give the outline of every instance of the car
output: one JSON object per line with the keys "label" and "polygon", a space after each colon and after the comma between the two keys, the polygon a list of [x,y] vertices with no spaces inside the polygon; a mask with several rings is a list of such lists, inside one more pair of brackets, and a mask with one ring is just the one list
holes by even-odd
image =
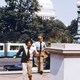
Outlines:
{"label": "car", "polygon": [[17,71],[22,70],[22,68],[21,64],[16,64],[18,65],[4,65],[4,69],[8,71]]}

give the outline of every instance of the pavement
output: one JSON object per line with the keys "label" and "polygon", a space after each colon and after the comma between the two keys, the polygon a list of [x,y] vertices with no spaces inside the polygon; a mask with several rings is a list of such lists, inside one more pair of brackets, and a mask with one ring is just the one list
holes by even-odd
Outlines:
{"label": "pavement", "polygon": [[[32,80],[53,80],[54,79],[52,75],[53,74],[48,73],[44,73],[41,75],[38,73],[33,73],[32,76]],[[0,75],[0,80],[23,80],[23,74],[13,74],[9,75],[11,74],[7,75],[8,74],[4,75]],[[28,78],[27,76],[27,80],[30,80]]]}

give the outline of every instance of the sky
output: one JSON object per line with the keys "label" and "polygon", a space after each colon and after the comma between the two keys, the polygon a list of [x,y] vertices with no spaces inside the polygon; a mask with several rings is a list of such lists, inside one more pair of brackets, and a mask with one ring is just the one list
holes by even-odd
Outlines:
{"label": "sky", "polygon": [[70,25],[70,24],[72,20],[77,18],[78,15],[77,12],[78,9],[76,5],[77,1],[78,0],[51,0],[53,1],[53,5],[56,12],[55,12],[58,19],[60,19],[66,26]]}
{"label": "sky", "polygon": [[[76,5],[77,1],[78,0],[52,0],[55,11],[57,18],[63,22],[66,26],[70,25],[70,24],[72,20],[77,18],[78,14],[77,15],[77,10],[78,10]],[[6,5],[5,4],[4,0],[0,0],[0,6]]]}

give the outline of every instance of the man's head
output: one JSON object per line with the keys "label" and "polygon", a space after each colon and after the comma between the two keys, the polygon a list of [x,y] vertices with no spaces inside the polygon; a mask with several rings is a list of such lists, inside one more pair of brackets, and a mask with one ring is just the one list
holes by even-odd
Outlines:
{"label": "man's head", "polygon": [[42,42],[43,40],[43,38],[40,34],[38,37],[38,41]]}
{"label": "man's head", "polygon": [[34,42],[30,39],[27,39],[25,42],[25,43],[28,47],[32,47],[31,46],[33,43]]}

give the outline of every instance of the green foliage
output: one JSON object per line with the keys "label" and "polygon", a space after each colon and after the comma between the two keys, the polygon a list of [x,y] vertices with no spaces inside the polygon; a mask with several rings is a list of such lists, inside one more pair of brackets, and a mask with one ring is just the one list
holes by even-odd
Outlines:
{"label": "green foliage", "polygon": [[[30,35],[31,31],[31,27],[33,26],[32,22],[33,24],[34,14],[36,17],[35,12],[36,11],[40,10],[39,9],[39,5],[37,1],[38,0],[6,0],[4,1],[8,4],[4,7],[0,7],[0,33],[4,35],[6,34],[7,37],[12,38],[8,36],[9,33],[13,33],[9,35],[11,35],[11,36],[15,33],[17,32],[21,35],[25,34],[25,33],[29,35]],[[14,41],[14,39],[10,39],[10,41]],[[9,38],[4,39],[7,41],[8,39]],[[25,32],[26,31],[28,32]]]}
{"label": "green foliage", "polygon": [[18,42],[16,41],[23,42],[28,38],[33,38],[31,39],[37,40],[37,36],[40,34],[42,34],[44,36],[44,40],[47,42],[71,42],[71,35],[68,28],[68,31],[66,27],[60,20],[49,19],[51,20],[44,20],[36,15],[35,12],[37,12],[39,10],[40,6],[37,1],[38,0],[5,0],[7,4],[5,7],[0,7],[0,35],[1,39],[0,37],[0,42],[4,42],[8,41],[13,42]]}
{"label": "green foliage", "polygon": [[77,32],[77,19],[76,21],[75,19],[71,21],[71,24],[66,28],[71,32],[69,33],[73,36],[75,36]]}
{"label": "green foliage", "polygon": [[29,38],[30,38],[27,34],[24,34],[19,38],[19,42],[26,42],[24,41],[28,39]]}
{"label": "green foliage", "polygon": [[65,23],[63,23],[59,20],[55,20],[52,19],[48,20],[42,20],[42,22],[41,22],[43,26],[42,31],[44,38],[46,41],[47,42],[53,42],[66,43],[71,42],[71,37],[70,32],[69,32],[64,24]]}

